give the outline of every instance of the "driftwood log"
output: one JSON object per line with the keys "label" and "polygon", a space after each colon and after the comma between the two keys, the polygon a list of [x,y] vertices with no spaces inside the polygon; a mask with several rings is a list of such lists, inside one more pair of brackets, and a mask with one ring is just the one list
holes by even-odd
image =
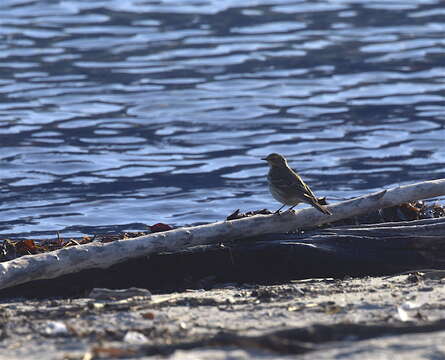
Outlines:
{"label": "driftwood log", "polygon": [[[423,277],[445,277],[445,264],[445,217],[433,219],[318,229],[296,233],[287,233],[268,234],[217,244],[196,246],[179,251],[157,254],[148,257],[140,257],[117,264],[105,269],[90,269],[61,276],[56,279],[33,281],[6,289],[0,291],[0,298],[20,297],[83,296],[94,288],[125,289],[143,288],[163,292],[179,291],[192,288],[211,288],[220,283],[271,283],[302,279],[319,278],[342,278],[346,276],[372,276],[391,275],[421,270]],[[116,296],[114,291],[101,289],[101,294]]]}
{"label": "driftwood log", "polygon": [[297,228],[319,225],[358,215],[382,208],[390,207],[405,202],[437,197],[445,195],[445,179],[439,179],[390,189],[338,203],[328,206],[333,213],[332,217],[325,215],[312,208],[306,208],[293,213],[289,212],[279,215],[258,215],[238,220],[226,221],[186,228],[182,228],[161,233],[157,233],[126,240],[120,240],[109,243],[93,243],[65,248],[48,253],[20,257],[0,264],[0,290],[37,279],[48,279],[93,268],[106,268],[129,259],[165,252],[177,251],[194,246],[218,243],[224,241],[280,232],[284,233]]}

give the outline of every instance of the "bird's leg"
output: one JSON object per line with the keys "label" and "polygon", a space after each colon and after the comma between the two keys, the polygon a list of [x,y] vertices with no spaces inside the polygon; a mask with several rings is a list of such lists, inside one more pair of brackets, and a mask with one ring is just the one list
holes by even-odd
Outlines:
{"label": "bird's leg", "polygon": [[286,205],[284,204],[277,210],[276,210],[274,214],[280,214],[280,210]]}
{"label": "bird's leg", "polygon": [[286,212],[290,212],[294,207],[298,205],[298,204],[299,203],[295,204],[288,209],[287,208]]}

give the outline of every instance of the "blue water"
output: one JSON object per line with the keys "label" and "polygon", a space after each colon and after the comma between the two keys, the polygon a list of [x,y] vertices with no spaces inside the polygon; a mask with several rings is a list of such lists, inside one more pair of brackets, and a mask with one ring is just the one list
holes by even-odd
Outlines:
{"label": "blue water", "polygon": [[269,196],[265,176],[267,168],[260,158],[271,152],[282,152],[318,195],[334,201],[401,184],[445,177],[445,3],[438,0],[383,1],[345,0],[332,1],[248,0],[156,1],[142,0],[1,0],[0,15],[0,238],[52,236],[58,231],[67,236],[126,230],[144,230],[146,224],[162,222],[177,226],[220,220],[237,208],[247,211],[266,207],[275,210],[279,205]]}

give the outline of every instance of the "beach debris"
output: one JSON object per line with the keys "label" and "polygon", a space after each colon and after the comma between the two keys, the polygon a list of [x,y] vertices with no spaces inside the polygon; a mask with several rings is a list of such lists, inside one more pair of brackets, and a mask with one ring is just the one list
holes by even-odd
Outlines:
{"label": "beach debris", "polygon": [[144,319],[153,320],[154,320],[155,316],[156,315],[152,312],[144,312],[146,313],[142,313],[141,315]]}
{"label": "beach debris", "polygon": [[148,338],[143,334],[139,332],[135,331],[128,331],[125,335],[123,339],[123,341],[127,343],[136,345],[141,344],[147,343],[148,342]]}
{"label": "beach debris", "polygon": [[67,326],[64,322],[58,321],[48,321],[45,326],[43,330],[44,334],[48,335],[49,336],[63,336],[71,334]]}
{"label": "beach debris", "polygon": [[245,213],[241,213],[240,210],[241,209],[238,209],[236,210],[225,219],[228,220],[226,221],[239,219],[252,216],[261,214],[264,215],[268,215],[273,213],[270,210],[266,209],[262,209],[253,211],[249,211]]}
{"label": "beach debris", "polygon": [[409,301],[407,301],[396,307],[398,308],[397,309],[397,313],[398,317],[402,322],[406,322],[413,321],[417,318],[419,318],[420,313],[419,315],[418,309],[422,306],[422,303]]}
{"label": "beach debris", "polygon": [[158,232],[162,232],[172,230],[173,228],[169,225],[162,223],[157,223],[149,227],[149,229],[150,229],[152,233]]}
{"label": "beach debris", "polygon": [[82,360],[105,359],[111,359],[126,358],[135,356],[138,353],[132,349],[121,348],[110,346],[95,346],[89,351],[84,354]]}
{"label": "beach debris", "polygon": [[150,299],[151,297],[151,292],[146,289],[133,287],[126,289],[117,289],[97,288],[93,288],[89,294],[89,298],[100,300],[118,300],[125,299],[137,296],[140,297],[144,297]]}

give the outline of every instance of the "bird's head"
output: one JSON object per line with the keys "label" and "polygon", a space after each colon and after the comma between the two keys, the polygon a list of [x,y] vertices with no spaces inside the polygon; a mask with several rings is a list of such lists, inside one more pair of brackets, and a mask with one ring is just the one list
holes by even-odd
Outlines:
{"label": "bird's head", "polygon": [[281,155],[277,153],[272,153],[267,156],[267,157],[261,159],[268,162],[269,166],[286,167],[287,165],[287,160]]}

